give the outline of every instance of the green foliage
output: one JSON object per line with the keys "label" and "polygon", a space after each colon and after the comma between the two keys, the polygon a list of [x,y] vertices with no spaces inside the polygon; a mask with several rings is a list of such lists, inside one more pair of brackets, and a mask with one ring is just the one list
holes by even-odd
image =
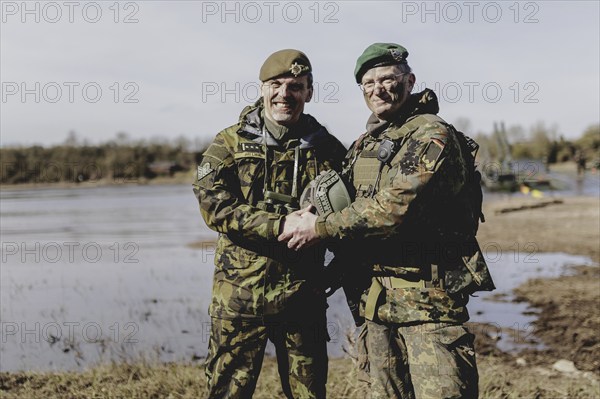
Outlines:
{"label": "green foliage", "polygon": [[72,132],[62,145],[46,148],[39,146],[16,148],[0,148],[1,171],[0,183],[5,184],[34,183],[81,182],[112,181],[116,183],[139,181],[141,179],[152,179],[161,175],[169,176],[178,171],[187,171],[194,167],[198,156],[206,148],[200,148],[196,151],[190,151],[191,144],[184,138],[179,138],[171,142],[160,140],[130,142],[124,133],[118,134],[117,139],[95,146],[81,144]]}
{"label": "green foliage", "polygon": [[600,155],[600,124],[596,124],[590,126],[586,129],[581,137],[576,141],[576,145],[583,151],[584,156],[588,159],[597,159]]}
{"label": "green foliage", "polygon": [[500,142],[499,132],[494,132],[490,134],[480,133],[474,138],[480,145],[480,156],[486,160],[502,161],[508,155],[515,159],[523,159],[542,160],[549,163],[573,161],[580,152],[587,160],[599,159],[600,155],[600,125],[596,124],[589,127],[584,131],[581,137],[575,140],[566,140],[558,134],[558,130],[556,126],[547,127],[544,123],[540,122],[531,127],[528,133],[520,126],[512,126],[507,129],[506,135],[510,142],[510,153],[506,154]]}

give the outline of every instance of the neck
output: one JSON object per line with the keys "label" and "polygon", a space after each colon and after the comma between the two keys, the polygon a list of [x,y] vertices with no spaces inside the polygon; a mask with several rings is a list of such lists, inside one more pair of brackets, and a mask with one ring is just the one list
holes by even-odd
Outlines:
{"label": "neck", "polygon": [[302,130],[300,127],[301,124],[300,121],[290,126],[286,126],[282,125],[271,119],[265,115],[264,119],[267,130],[278,140],[283,139],[291,138],[296,136],[298,132]]}

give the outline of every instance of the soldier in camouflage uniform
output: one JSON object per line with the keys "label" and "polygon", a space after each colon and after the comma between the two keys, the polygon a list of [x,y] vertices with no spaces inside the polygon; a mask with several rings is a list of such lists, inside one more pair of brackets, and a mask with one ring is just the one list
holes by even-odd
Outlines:
{"label": "soldier in camouflage uniform", "polygon": [[478,394],[478,379],[472,335],[462,324],[468,320],[467,304],[469,293],[494,287],[475,237],[480,211],[480,188],[475,180],[473,160],[477,145],[436,115],[439,109],[435,94],[429,88],[420,93],[410,94],[416,79],[406,61],[408,53],[404,47],[390,43],[375,43],[367,48],[357,61],[355,76],[363,91],[366,104],[373,113],[367,123],[367,131],[353,145],[347,156],[344,173],[356,190],[356,201],[341,211],[318,217],[304,210],[292,215],[279,239],[288,241],[289,248],[303,248],[325,240],[337,239],[366,254],[360,263],[370,271],[361,300],[360,313],[366,320],[360,335],[369,361],[362,365],[368,370],[372,398],[476,398]]}
{"label": "soldier in camouflage uniform", "polygon": [[311,64],[305,54],[296,50],[281,50],[268,57],[260,71],[262,99],[242,111],[238,123],[219,132],[204,154],[198,167],[194,190],[203,217],[208,226],[219,233],[216,252],[212,299],[209,310],[212,322],[206,371],[211,398],[250,398],[253,394],[261,367],[267,340],[274,342],[283,391],[288,398],[324,398],[327,366],[325,311],[326,302],[319,278],[323,274],[324,248],[319,246],[299,252],[292,251],[276,240],[286,214],[298,209],[299,192],[322,171],[331,169],[340,170],[346,148],[312,117],[303,113],[304,104],[310,100],[313,92]]}

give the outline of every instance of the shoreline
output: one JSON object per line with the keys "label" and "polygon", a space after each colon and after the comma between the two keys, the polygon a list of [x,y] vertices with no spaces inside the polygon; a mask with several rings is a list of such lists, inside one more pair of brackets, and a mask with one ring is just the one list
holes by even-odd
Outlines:
{"label": "shoreline", "polygon": [[151,179],[144,178],[127,180],[121,179],[101,179],[93,181],[75,182],[68,182],[64,181],[58,182],[42,182],[32,183],[6,184],[0,183],[0,190],[12,191],[16,191],[36,189],[61,189],[84,188],[117,187],[145,186],[174,185],[192,184],[194,178],[192,171],[186,172],[178,172],[172,177],[159,177]]}
{"label": "shoreline", "polygon": [[[492,243],[503,251],[513,252],[530,244],[535,252],[561,252],[589,257],[597,266],[575,266],[576,274],[557,278],[529,280],[515,289],[516,301],[526,301],[542,310],[534,324],[533,334],[547,346],[541,350],[524,350],[516,355],[499,351],[491,325],[471,325],[477,334],[476,345],[480,375],[481,396],[486,398],[527,397],[551,398],[560,397],[587,398],[600,397],[600,338],[597,333],[600,329],[600,269],[597,265],[600,260],[599,238],[600,214],[600,199],[596,197],[564,197],[562,203],[553,203],[543,207],[525,207],[540,200],[529,197],[513,196],[484,203],[485,223],[480,224],[478,238],[481,246]],[[0,385],[6,398],[29,397],[61,398],[66,396],[75,398],[100,397],[167,397],[175,391],[182,397],[206,397],[206,388],[200,359],[197,363],[159,364],[146,360],[121,364],[101,365],[79,372],[0,372]],[[331,359],[328,387],[329,396],[333,398],[362,398],[368,390],[356,381],[352,359]],[[255,398],[266,398],[281,394],[275,361],[267,358],[257,388]],[[553,368],[558,360],[573,362],[574,371],[566,372]],[[505,208],[519,209],[512,212],[499,212]],[[513,339],[507,335],[504,339]]]}

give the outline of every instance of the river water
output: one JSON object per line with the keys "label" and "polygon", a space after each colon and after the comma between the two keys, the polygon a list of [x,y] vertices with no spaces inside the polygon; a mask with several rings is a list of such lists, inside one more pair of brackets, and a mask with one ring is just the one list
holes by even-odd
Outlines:
{"label": "river water", "polygon": [[[210,324],[207,312],[211,289],[215,233],[206,227],[200,216],[190,185],[169,186],[134,186],[12,190],[0,190],[1,265],[0,272],[0,371],[77,369],[113,360],[157,359],[161,361],[188,361],[202,359],[206,354]],[[541,275],[556,276],[568,272],[568,265],[591,263],[589,259],[561,254],[545,254],[521,252],[499,253],[493,249],[486,253],[500,292],[507,294],[506,300],[510,301],[511,289],[528,278]],[[529,337],[535,314],[524,304],[488,301],[486,293],[471,301],[470,308],[473,320],[524,331]],[[347,334],[353,324],[342,293],[339,291],[330,298],[328,312],[329,356],[342,356]],[[516,339],[502,339],[508,351],[522,343]],[[203,249],[193,248],[190,243],[205,242]]]}

